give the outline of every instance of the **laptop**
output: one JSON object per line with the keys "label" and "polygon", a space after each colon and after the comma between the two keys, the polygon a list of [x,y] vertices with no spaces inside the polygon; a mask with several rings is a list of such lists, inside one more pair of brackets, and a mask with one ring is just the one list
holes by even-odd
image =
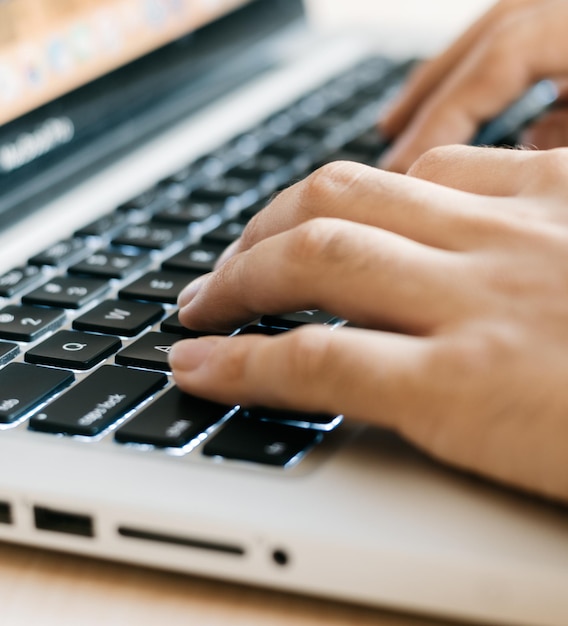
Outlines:
{"label": "laptop", "polygon": [[[94,3],[86,0],[13,0],[0,3],[0,540],[357,603],[479,623],[554,626],[568,624],[568,517],[565,509],[499,487],[439,465],[387,431],[358,424],[343,415],[314,415],[218,405],[182,394],[172,383],[166,357],[173,342],[193,333],[178,323],[175,301],[187,281],[209,270],[217,257],[277,191],[338,157],[373,164],[385,145],[373,124],[402,84],[413,62],[381,55],[359,37],[318,41],[309,32],[300,0],[125,0]],[[286,312],[262,319],[236,332],[276,334],[308,322],[340,326],[346,322],[321,311]],[[519,110],[483,129],[502,141],[533,111],[534,92]]]}

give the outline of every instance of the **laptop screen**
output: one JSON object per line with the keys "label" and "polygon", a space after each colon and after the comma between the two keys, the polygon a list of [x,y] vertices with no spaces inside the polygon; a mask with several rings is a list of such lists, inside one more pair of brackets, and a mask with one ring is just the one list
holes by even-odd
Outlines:
{"label": "laptop screen", "polygon": [[0,227],[38,207],[90,173],[185,116],[201,108],[278,61],[270,51],[274,37],[303,18],[302,0],[0,0]]}
{"label": "laptop screen", "polygon": [[0,0],[0,125],[5,123],[41,105],[207,24],[248,1],[246,0],[108,0],[104,3],[96,0]]}

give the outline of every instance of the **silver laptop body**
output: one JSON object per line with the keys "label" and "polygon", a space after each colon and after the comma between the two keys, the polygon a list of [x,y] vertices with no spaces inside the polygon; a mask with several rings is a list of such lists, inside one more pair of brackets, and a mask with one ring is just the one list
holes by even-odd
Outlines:
{"label": "silver laptop body", "polygon": [[[124,361],[126,350],[147,333],[161,333],[163,322],[176,313],[173,302],[137,295],[128,287],[151,271],[164,288],[163,264],[228,222],[243,224],[242,213],[267,197],[236,194],[207,218],[183,223],[184,233],[168,245],[143,248],[145,262],[127,275],[107,278],[106,287],[84,303],[73,299],[93,275],[68,270],[98,255],[92,267],[139,252],[134,238],[123,243],[120,227],[104,235],[79,234],[84,227],[119,211],[135,218],[121,228],[143,229],[138,205],[157,185],[179,203],[181,172],[203,163],[214,169],[238,137],[249,137],[235,168],[277,140],[246,149],[251,133],[295,107],[304,107],[310,132],[320,127],[318,115],[338,115],[320,104],[322,87],[335,94],[358,72],[363,76],[383,64],[386,77],[392,67],[386,58],[366,65],[373,46],[354,38],[315,41],[305,32],[301,2],[258,0],[254,2],[229,2],[205,23],[127,67],[144,82],[144,92],[164,95],[131,107],[137,85],[122,81],[117,69],[81,87],[12,118],[6,117],[0,129],[0,221],[0,285],[7,295],[0,297],[0,380],[15,382],[0,389],[0,536],[1,540],[382,607],[491,624],[563,626],[568,623],[568,526],[566,510],[500,488],[440,466],[390,433],[356,424],[348,416],[310,417],[262,414],[258,420],[286,436],[297,429],[312,433],[290,458],[277,465],[265,462],[287,447],[275,436],[263,443],[261,461],[205,452],[208,445],[240,417],[238,408],[227,408],[188,441],[175,445],[117,439],[117,434],[174,389],[163,361]],[[73,366],[84,335],[67,334],[59,347],[64,357],[46,362],[43,346],[61,333],[91,333],[106,340],[113,333],[78,329],[75,322],[108,300],[161,307],[139,333],[116,335],[120,344],[90,366]],[[87,429],[113,412],[125,394],[118,388],[80,406],[77,421],[86,431],[57,427],[66,415],[62,402],[102,368],[141,373],[150,386],[106,427],[91,436]],[[337,109],[347,117],[343,137],[328,140],[326,154],[296,167],[290,182],[337,153],[343,157],[372,126],[372,120],[400,85],[399,73],[349,114],[348,96],[337,95]],[[45,369],[63,375],[19,413],[17,406]],[[171,67],[196,65],[187,75],[187,91],[174,89],[159,70],[166,54]],[[89,97],[100,98],[100,111],[129,111],[106,128],[104,115],[87,123],[83,117]],[[116,304],[105,314],[113,323],[134,313]],[[189,414],[169,425],[168,436],[183,431],[195,416]],[[53,63],[65,63],[65,52],[52,47]],[[61,243],[79,239],[82,244],[61,253]],[[51,299],[70,289],[71,304]],[[43,324],[52,311],[64,312],[50,324]],[[183,3],[172,2],[172,11],[183,11]],[[9,45],[0,38],[0,55]],[[210,199],[219,186],[209,184]],[[25,278],[25,288],[11,292]],[[19,318],[17,307],[29,307]],[[51,260],[37,255],[52,251]]]}

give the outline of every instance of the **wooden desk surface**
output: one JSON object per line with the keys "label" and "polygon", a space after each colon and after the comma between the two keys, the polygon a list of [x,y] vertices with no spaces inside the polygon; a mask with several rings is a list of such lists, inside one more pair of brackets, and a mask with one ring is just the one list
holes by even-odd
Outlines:
{"label": "wooden desk surface", "polygon": [[[430,626],[443,624],[440,620],[428,620],[324,601],[245,587],[27,548],[0,544],[0,625],[5,626],[96,626],[154,625],[239,626],[289,626],[294,623],[309,626]],[[450,18],[461,22],[488,4],[487,0],[429,0],[399,0],[395,5],[377,0],[351,0],[347,3],[324,0],[310,0],[311,8],[315,17],[332,26],[347,19],[352,23],[362,16],[380,15],[382,21],[416,13],[428,7],[430,14],[438,8],[450,10]],[[449,18],[446,10],[445,14],[446,26]]]}
{"label": "wooden desk surface", "polygon": [[441,626],[447,622],[417,618],[348,605],[169,573],[27,548],[0,544],[0,625],[5,626],[154,626],[289,626],[296,624],[304,626]]}

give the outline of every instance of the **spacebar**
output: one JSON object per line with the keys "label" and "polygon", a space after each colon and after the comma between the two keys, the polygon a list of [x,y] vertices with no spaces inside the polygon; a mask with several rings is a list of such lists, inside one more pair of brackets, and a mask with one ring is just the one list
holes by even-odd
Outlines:
{"label": "spacebar", "polygon": [[94,436],[102,432],[147,398],[165,385],[168,379],[165,374],[136,370],[113,366],[103,366],[68,391],[31,418],[29,424],[31,429],[46,432],[71,435]]}

